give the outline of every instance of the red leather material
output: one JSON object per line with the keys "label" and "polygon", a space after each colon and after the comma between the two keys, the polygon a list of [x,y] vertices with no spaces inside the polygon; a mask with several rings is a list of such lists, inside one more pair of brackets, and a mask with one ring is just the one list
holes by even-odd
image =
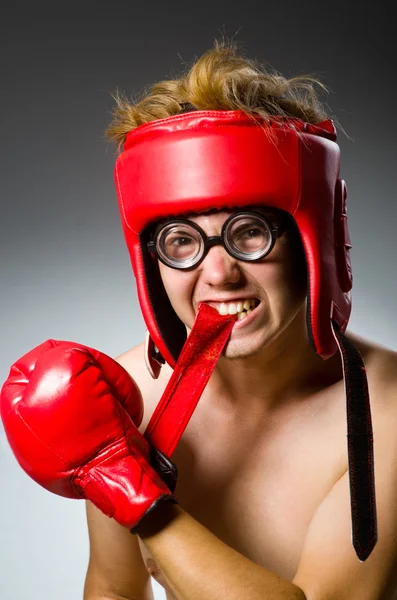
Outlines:
{"label": "red leather material", "polygon": [[162,499],[172,499],[172,495],[162,480],[149,464],[149,444],[137,429],[142,419],[143,409],[140,391],[126,371],[110,357],[81,345],[50,340],[32,350],[13,365],[9,376],[2,389],[0,400],[1,415],[9,443],[18,461],[27,474],[48,491],[70,498],[87,498],[106,514],[131,529]]}
{"label": "red leather material", "polygon": [[[335,192],[339,175],[340,154],[332,121],[311,125],[296,119],[272,119],[270,123],[250,118],[240,111],[197,111],[159,120],[141,126],[128,134],[124,152],[117,159],[115,174],[122,223],[136,279],[139,301],[147,327],[154,342],[167,362],[174,367],[176,362],[175,354],[165,340],[163,329],[165,323],[176,316],[171,309],[164,310],[163,318],[154,309],[153,294],[149,288],[139,235],[147,225],[161,218],[215,209],[267,205],[287,211],[295,220],[303,241],[309,273],[309,296],[307,322],[315,351],[325,359],[338,351],[331,325],[331,313],[343,332],[351,312],[351,300],[335,235]],[[346,250],[345,259],[347,266],[348,256]]]}
{"label": "red leather material", "polygon": [[238,127],[232,122],[227,131],[227,122],[200,122],[200,118],[196,117],[197,124],[191,122],[185,130],[171,131],[168,125],[164,131],[159,122],[156,129],[151,130],[149,140],[143,141],[142,134],[137,136],[138,141],[117,158],[116,173],[118,179],[121,211],[127,227],[131,232],[138,234],[146,225],[160,218],[188,212],[200,212],[213,208],[233,207],[268,203],[276,206],[282,202],[286,210],[293,211],[297,202],[300,183],[299,174],[297,135],[290,130],[282,129],[278,132],[278,143],[269,142],[265,131],[249,120],[244,127],[241,119],[237,121]]}
{"label": "red leather material", "polygon": [[171,457],[191,417],[229,337],[234,323],[236,319],[236,315],[221,316],[215,309],[205,304],[200,304],[195,321],[190,334],[184,346],[172,375],[162,396],[147,426],[144,435],[149,441],[153,445],[167,456]]}

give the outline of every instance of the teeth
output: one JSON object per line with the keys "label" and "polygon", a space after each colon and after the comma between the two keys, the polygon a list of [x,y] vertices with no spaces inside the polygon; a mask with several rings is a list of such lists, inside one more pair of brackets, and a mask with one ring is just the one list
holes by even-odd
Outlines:
{"label": "teeth", "polygon": [[233,315],[237,313],[237,307],[235,303],[230,303],[228,309],[228,314]]}
{"label": "teeth", "polygon": [[[217,305],[218,310],[221,315],[231,315],[238,314],[238,320],[239,320],[252,312],[252,309],[255,308],[255,299],[246,299],[244,302],[240,301],[227,303],[223,302]],[[243,309],[244,310],[248,311],[243,313]]]}
{"label": "teeth", "polygon": [[249,299],[248,299],[244,301],[243,306],[244,309],[247,310],[250,308],[251,304],[251,300]]}
{"label": "teeth", "polygon": [[237,320],[239,321],[244,319],[245,317],[246,319],[247,313],[245,312],[239,312],[237,316]]}
{"label": "teeth", "polygon": [[226,304],[227,303],[221,303],[218,310],[220,315],[225,315],[229,314],[228,312],[228,308]]}

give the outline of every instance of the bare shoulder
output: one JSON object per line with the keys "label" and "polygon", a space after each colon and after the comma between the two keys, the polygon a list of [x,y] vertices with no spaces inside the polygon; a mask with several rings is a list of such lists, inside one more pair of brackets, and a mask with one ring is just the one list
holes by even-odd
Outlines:
{"label": "bare shoulder", "polygon": [[160,375],[158,379],[153,379],[147,370],[144,357],[144,343],[141,343],[115,358],[127,371],[135,381],[140,389],[142,394],[144,405],[144,417],[141,425],[139,429],[143,432],[157,404],[160,399],[167,384],[172,374],[172,370],[167,364],[163,365]]}

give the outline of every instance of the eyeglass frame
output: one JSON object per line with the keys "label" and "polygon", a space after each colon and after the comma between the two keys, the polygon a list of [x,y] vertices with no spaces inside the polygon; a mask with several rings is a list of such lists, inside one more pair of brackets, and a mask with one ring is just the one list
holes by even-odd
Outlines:
{"label": "eyeglass frame", "polygon": [[[146,242],[147,246],[148,252],[156,255],[157,259],[170,268],[186,271],[194,269],[199,266],[213,246],[220,245],[224,248],[229,255],[238,260],[244,262],[257,262],[268,256],[273,249],[277,239],[281,237],[285,231],[287,223],[287,216],[281,219],[281,223],[277,224],[272,223],[269,218],[257,211],[253,210],[245,210],[243,211],[237,211],[230,215],[223,224],[221,234],[217,236],[208,236],[200,226],[186,218],[171,220],[161,224],[151,235],[151,239]],[[173,265],[166,262],[157,249],[157,241],[160,234],[163,229],[171,224],[181,224],[179,223],[191,226],[198,232],[202,239],[204,248],[202,255],[196,263],[185,267]],[[250,216],[258,217],[264,221],[270,232],[272,240],[269,247],[265,253],[259,257],[255,258],[244,258],[239,255],[234,254],[225,242],[225,238],[226,230],[230,222],[238,216]],[[274,215],[276,218],[280,217]]]}

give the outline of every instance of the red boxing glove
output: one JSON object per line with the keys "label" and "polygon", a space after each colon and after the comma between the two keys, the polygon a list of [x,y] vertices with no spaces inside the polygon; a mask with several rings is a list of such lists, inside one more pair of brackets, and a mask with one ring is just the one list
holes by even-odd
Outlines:
{"label": "red boxing glove", "polygon": [[[47,490],[68,498],[89,499],[104,513],[135,533],[144,518],[163,501],[176,501],[172,494],[176,480],[176,469],[172,462],[157,450],[153,449],[137,429],[143,417],[143,405],[140,390],[124,368],[107,355],[79,344],[49,340],[29,352],[14,364],[1,392],[0,403],[1,415],[9,443],[18,461],[27,474]],[[151,467],[151,461],[162,477]]]}

